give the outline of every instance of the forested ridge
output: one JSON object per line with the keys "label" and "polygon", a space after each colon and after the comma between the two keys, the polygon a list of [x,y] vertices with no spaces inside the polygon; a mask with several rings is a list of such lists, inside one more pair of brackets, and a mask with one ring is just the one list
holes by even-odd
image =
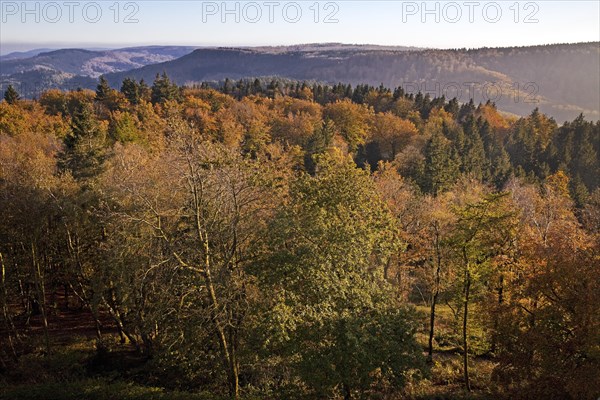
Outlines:
{"label": "forested ridge", "polygon": [[125,78],[153,80],[156,73],[166,72],[179,85],[215,80],[278,76],[298,80],[313,80],[331,85],[340,82],[354,84],[384,85],[390,87],[400,86],[415,94],[419,91],[435,96],[457,97],[462,102],[468,102],[471,96],[477,102],[496,101],[499,109],[525,117],[535,106],[561,122],[574,119],[581,112],[595,120],[599,118],[600,96],[597,89],[600,84],[600,42],[535,46],[468,49],[393,49],[351,45],[327,46],[294,46],[279,48],[230,48],[200,49],[174,60],[105,75],[109,82],[117,86]]}
{"label": "forested ridge", "polygon": [[180,88],[164,73],[148,84],[127,77],[116,90],[101,76],[96,90],[46,91],[36,100],[25,100],[10,86],[0,106],[0,398],[181,399],[321,399],[328,398],[353,399],[596,399],[600,392],[600,123],[581,116],[562,124],[535,109],[523,119],[501,113],[491,101],[484,104],[406,93],[405,89],[341,84],[331,86],[279,79],[230,80]]}
{"label": "forested ridge", "polygon": [[403,86],[405,90],[415,94],[419,91],[435,96],[457,97],[460,102],[468,102],[471,97],[477,102],[495,101],[499,109],[525,117],[536,107],[559,122],[573,119],[581,113],[594,120],[599,119],[600,99],[600,41],[583,43],[552,44],[533,46],[466,49],[426,49],[391,46],[356,45],[336,43],[283,46],[201,48],[178,46],[152,46],[104,50],[64,49],[41,53],[25,58],[0,57],[0,91],[4,92],[10,84],[25,98],[39,98],[42,92],[50,89],[73,90],[79,88],[94,89],[99,76],[104,74],[111,85],[117,87],[127,78],[152,82],[156,74],[165,71],[176,84],[189,86],[209,81],[221,82],[226,79],[277,77],[332,85],[338,82],[375,85],[383,84],[389,87]]}

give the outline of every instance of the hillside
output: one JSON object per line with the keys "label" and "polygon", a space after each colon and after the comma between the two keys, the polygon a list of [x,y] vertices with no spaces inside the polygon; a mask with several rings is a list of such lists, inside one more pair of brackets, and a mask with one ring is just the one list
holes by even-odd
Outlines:
{"label": "hillside", "polygon": [[111,85],[118,88],[124,78],[131,77],[152,82],[157,73],[166,72],[179,85],[189,85],[207,81],[276,76],[289,79],[313,81],[332,84],[338,82],[393,87],[402,86],[409,92],[423,91],[434,97],[444,95],[466,103],[472,96],[476,103],[492,100],[505,112],[526,116],[536,106],[560,122],[574,118],[581,113],[592,119],[600,119],[600,42],[587,43],[505,48],[459,49],[443,50],[402,47],[329,43],[271,47],[239,48],[199,48],[176,46],[154,46],[102,51],[66,49],[42,53],[30,58],[8,60],[0,59],[0,90],[5,90],[10,83],[25,97],[36,97],[44,90],[55,87],[65,89],[94,88],[100,75],[106,75]]}
{"label": "hillside", "polygon": [[15,58],[9,54],[0,59],[0,89],[4,90],[10,84],[16,87],[23,96],[30,97],[38,96],[41,92],[50,88],[73,89],[80,87],[89,88],[94,86],[97,78],[104,74],[130,70],[152,64],[173,60],[193,51],[194,47],[178,46],[148,46],[96,51],[83,49],[65,49],[43,52],[27,58]]}
{"label": "hillside", "polygon": [[389,87],[404,86],[407,90],[428,92],[433,96],[457,97],[463,102],[474,96],[475,102],[495,101],[502,110],[520,115],[526,115],[536,106],[560,121],[573,118],[581,112],[593,119],[600,118],[600,95],[597,90],[600,84],[600,43],[591,43],[510,48],[488,48],[472,50],[396,50],[354,46],[320,49],[315,47],[305,50],[295,47],[274,51],[270,48],[252,49],[231,48],[199,49],[176,60],[147,66],[134,70],[108,75],[109,81],[116,86],[125,76],[152,81],[156,74],[164,71],[180,85],[229,78],[276,76],[294,79],[320,81],[328,83],[341,82],[355,84],[385,85]]}

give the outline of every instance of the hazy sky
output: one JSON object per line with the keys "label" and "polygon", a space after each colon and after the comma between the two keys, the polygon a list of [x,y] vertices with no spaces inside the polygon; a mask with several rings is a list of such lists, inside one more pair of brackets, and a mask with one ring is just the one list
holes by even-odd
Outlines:
{"label": "hazy sky", "polygon": [[0,53],[5,54],[12,51],[43,47],[122,47],[132,45],[165,44],[179,44],[199,46],[228,46],[277,45],[323,42],[361,43],[444,48],[523,45],[591,41],[600,41],[600,1],[426,1],[257,1],[253,2],[191,1],[50,1],[26,2],[1,0]]}

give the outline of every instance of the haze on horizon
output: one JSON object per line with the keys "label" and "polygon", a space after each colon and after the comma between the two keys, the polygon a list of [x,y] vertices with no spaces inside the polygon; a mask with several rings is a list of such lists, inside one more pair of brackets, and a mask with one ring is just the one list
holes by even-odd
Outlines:
{"label": "haze on horizon", "polygon": [[223,46],[271,46],[313,43],[338,43],[437,48],[460,48],[503,47],[600,41],[600,3],[596,1],[475,2],[447,1],[416,2],[406,1],[370,1],[313,2],[246,2],[224,2],[197,1],[78,2],[76,7],[60,2],[53,3],[4,1],[0,2],[0,54],[43,48],[118,48],[149,45]]}

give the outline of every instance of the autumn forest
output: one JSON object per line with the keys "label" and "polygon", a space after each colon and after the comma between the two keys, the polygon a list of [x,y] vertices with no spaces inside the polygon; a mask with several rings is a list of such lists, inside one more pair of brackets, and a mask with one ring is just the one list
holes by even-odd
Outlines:
{"label": "autumn forest", "polygon": [[101,76],[96,90],[46,91],[34,100],[24,99],[10,86],[0,106],[0,399],[31,399],[597,399],[600,394],[600,125],[582,115],[571,121],[557,121],[534,108],[525,118],[504,113],[491,102],[480,104],[405,92],[401,87],[330,85],[280,79],[233,79],[181,88],[162,73],[152,83],[127,78],[116,88]]}

